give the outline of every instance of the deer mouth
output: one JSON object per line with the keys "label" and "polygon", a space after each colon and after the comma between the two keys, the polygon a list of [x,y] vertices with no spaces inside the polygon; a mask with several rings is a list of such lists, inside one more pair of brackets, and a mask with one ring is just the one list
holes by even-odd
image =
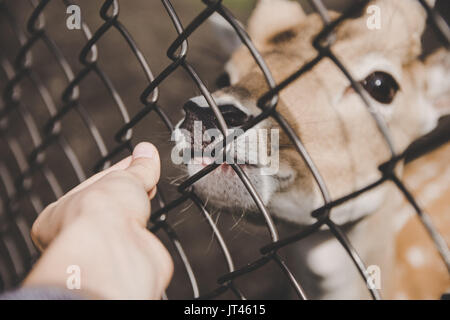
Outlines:
{"label": "deer mouth", "polygon": [[236,157],[233,158],[232,161],[225,161],[215,162],[218,160],[211,157],[201,157],[197,156],[192,158],[190,165],[193,165],[197,167],[201,170],[215,163],[216,163],[220,166],[213,171],[217,171],[226,174],[233,174],[235,170],[231,167],[235,165],[240,167],[245,170],[252,169],[257,169],[261,167],[256,164],[251,164],[240,159]]}

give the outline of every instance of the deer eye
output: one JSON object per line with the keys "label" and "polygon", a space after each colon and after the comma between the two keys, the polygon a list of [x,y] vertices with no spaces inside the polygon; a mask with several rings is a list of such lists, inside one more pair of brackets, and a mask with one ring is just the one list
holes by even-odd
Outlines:
{"label": "deer eye", "polygon": [[396,94],[400,88],[398,84],[394,78],[389,74],[381,71],[377,71],[369,75],[366,79],[362,81],[362,85],[365,89],[374,99],[383,104],[390,104],[394,99]]}
{"label": "deer eye", "polygon": [[228,73],[224,72],[216,79],[216,85],[218,89],[222,89],[231,86],[231,83],[230,78]]}

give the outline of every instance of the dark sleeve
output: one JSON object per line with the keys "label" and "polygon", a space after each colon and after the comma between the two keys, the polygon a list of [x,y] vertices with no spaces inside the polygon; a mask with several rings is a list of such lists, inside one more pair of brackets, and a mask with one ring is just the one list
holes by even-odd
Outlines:
{"label": "dark sleeve", "polygon": [[23,287],[17,289],[0,294],[0,300],[85,300],[82,296],[76,293],[76,290],[70,290],[52,287]]}

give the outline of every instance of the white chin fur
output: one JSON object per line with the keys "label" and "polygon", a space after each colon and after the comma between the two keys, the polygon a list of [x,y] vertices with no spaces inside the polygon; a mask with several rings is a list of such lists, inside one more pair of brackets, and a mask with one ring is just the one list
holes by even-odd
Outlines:
{"label": "white chin fur", "polygon": [[[243,168],[264,203],[268,208],[272,215],[285,221],[299,225],[310,225],[317,220],[310,215],[313,210],[323,205],[323,200],[319,192],[304,192],[296,188],[289,188],[283,192],[279,192],[279,184],[273,176],[260,175],[257,168],[245,167]],[[206,202],[214,207],[241,210],[257,211],[258,209],[253,199],[245,186],[231,167],[226,168],[220,167],[198,181],[194,185],[198,193]],[[331,214],[333,221],[338,224],[343,224],[355,221],[377,210],[382,203],[385,195],[383,188],[377,188],[339,206],[334,208]],[[187,166],[189,175],[193,175],[205,167],[201,164],[191,164]]]}
{"label": "white chin fur", "polygon": [[[194,185],[196,190],[207,203],[219,208],[239,208],[253,211],[257,209],[254,201],[243,183],[239,178],[231,167],[226,168],[220,167],[198,181]],[[244,171],[248,174],[249,178],[265,205],[267,205],[277,188],[276,180],[273,177],[256,174],[252,174],[252,171],[257,171],[260,169],[248,167],[244,167]],[[197,164],[192,164],[188,165],[188,173],[192,175],[201,170],[204,166]]]}

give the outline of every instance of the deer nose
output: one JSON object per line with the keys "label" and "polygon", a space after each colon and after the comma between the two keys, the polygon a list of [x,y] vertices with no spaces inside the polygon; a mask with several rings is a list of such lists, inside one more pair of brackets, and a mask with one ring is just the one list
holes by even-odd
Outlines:
{"label": "deer nose", "polygon": [[[186,103],[183,107],[186,114],[184,121],[181,123],[180,128],[193,132],[194,124],[196,121],[200,121],[204,130],[218,128],[218,121],[211,107],[203,107],[191,100]],[[228,103],[218,105],[220,111],[228,127],[231,128],[240,127],[252,118],[233,104]]]}

